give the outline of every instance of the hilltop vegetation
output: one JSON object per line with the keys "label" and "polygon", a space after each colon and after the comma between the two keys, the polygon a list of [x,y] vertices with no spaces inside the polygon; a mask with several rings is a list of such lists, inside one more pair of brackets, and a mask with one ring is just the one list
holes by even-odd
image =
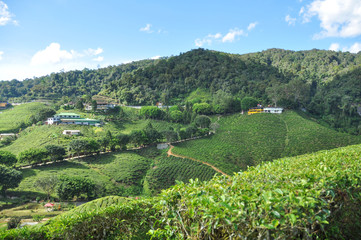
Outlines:
{"label": "hilltop vegetation", "polygon": [[118,204],[106,203],[109,199],[99,200],[91,204],[105,206],[92,211],[73,210],[71,215],[61,215],[40,226],[3,232],[1,237],[5,239],[54,239],[60,238],[84,239],[96,238],[131,239],[171,239],[224,239],[234,237],[260,238],[301,239],[311,238],[328,239],[360,239],[358,216],[361,212],[359,206],[361,202],[359,194],[361,173],[359,164],[361,145],[357,145],[279,160],[261,165],[236,174],[230,179],[223,176],[215,178],[208,182],[192,181],[187,184],[181,183],[163,192],[156,198],[137,200],[131,200],[124,202],[116,200]]}
{"label": "hilltop vegetation", "polygon": [[246,170],[248,166],[254,166],[266,161],[287,156],[293,156],[317,151],[325,149],[330,149],[353,144],[361,143],[361,137],[338,132],[334,130],[324,127],[313,121],[304,118],[292,111],[287,111],[281,115],[271,114],[257,114],[249,116],[245,115],[237,114],[221,117],[219,121],[220,126],[217,130],[215,135],[192,141],[185,142],[175,145],[174,153],[195,158],[204,161],[211,163],[226,173],[231,174],[240,170]]}
{"label": "hilltop vegetation", "polygon": [[98,94],[113,98],[121,103],[136,105],[152,105],[160,101],[168,105],[184,103],[186,99],[194,102],[201,101],[213,101],[217,106],[217,98],[226,94],[237,99],[241,99],[247,96],[252,96],[265,105],[270,104],[275,104],[290,108],[305,108],[311,113],[327,122],[330,126],[357,135],[360,131],[360,117],[357,111],[361,101],[360,69],[361,59],[361,53],[355,54],[347,52],[339,52],[319,50],[314,49],[309,51],[290,51],[279,49],[271,49],[256,53],[240,55],[223,53],[201,49],[196,49],[176,56],[157,60],[147,60],[95,70],[74,71],[57,73],[38,78],[28,79],[22,82],[15,80],[8,82],[0,82],[0,97],[6,99],[15,98],[19,100],[24,99],[43,98],[54,99],[64,97],[74,99],[85,94],[92,96]]}

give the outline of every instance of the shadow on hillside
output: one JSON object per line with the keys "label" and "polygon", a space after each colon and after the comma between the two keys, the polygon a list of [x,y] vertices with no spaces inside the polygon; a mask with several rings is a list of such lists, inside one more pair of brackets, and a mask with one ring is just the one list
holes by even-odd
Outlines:
{"label": "shadow on hillside", "polygon": [[[88,164],[108,164],[114,162],[116,158],[115,154],[117,154],[116,152],[114,153],[110,153],[98,155],[92,156],[82,159],[82,161]],[[119,152],[118,153],[119,155]]]}

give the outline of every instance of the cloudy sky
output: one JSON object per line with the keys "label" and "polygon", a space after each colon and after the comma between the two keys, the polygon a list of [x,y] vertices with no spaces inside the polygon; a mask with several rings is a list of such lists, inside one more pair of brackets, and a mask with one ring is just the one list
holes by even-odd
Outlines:
{"label": "cloudy sky", "polygon": [[294,50],[324,49],[328,50],[357,52],[361,50],[361,0],[255,0],[251,1],[239,0],[191,0],[174,1],[164,0],[106,0],[102,1],[84,0],[0,0],[0,80],[23,79],[44,75],[63,70],[104,67],[142,59],[176,55],[199,47],[238,54],[260,51],[272,48],[280,48]]}

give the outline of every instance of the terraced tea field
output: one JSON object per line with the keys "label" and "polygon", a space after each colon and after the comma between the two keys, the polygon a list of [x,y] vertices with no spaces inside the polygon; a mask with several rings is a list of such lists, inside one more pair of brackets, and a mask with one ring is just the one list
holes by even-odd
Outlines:
{"label": "terraced tea field", "polygon": [[22,125],[28,121],[30,116],[35,112],[36,112],[45,107],[46,106],[42,103],[38,103],[34,102],[34,103],[23,104],[6,110],[1,110],[0,119],[0,133],[17,132],[22,126]]}
{"label": "terraced tea field", "polygon": [[175,145],[173,153],[191,157],[203,161],[208,162],[226,173],[231,174],[240,170],[246,170],[248,166],[253,166],[262,162],[286,156],[291,156],[354,144],[361,143],[361,136],[355,136],[338,132],[320,125],[315,122],[303,118],[295,112],[291,111],[287,111],[281,115],[267,114],[243,115],[239,114],[223,117],[219,120],[220,127],[215,135],[206,138],[185,142]]}

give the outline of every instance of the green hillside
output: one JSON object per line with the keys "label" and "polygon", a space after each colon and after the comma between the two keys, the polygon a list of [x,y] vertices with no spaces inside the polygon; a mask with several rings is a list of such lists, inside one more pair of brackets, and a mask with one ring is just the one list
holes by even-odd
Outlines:
{"label": "green hillside", "polygon": [[37,112],[41,109],[45,107],[45,105],[41,103],[37,103],[35,102],[33,103],[24,104],[5,110],[1,111],[0,118],[0,133],[3,133],[16,132],[21,128],[25,128],[28,124],[28,123],[30,116]]}
{"label": "green hillside", "polygon": [[28,228],[3,232],[0,236],[4,239],[55,239],[59,238],[76,239],[151,239],[217,239],[242,238],[253,239],[257,238],[266,239],[357,239],[361,238],[359,218],[361,212],[360,205],[361,167],[359,163],[361,148],[361,144],[337,149],[324,151],[290,158],[285,158],[250,168],[245,172],[238,173],[231,178],[220,176],[208,182],[192,181],[187,184],[181,183],[163,192],[155,198],[137,200],[133,199],[125,202],[116,200],[118,204],[106,203],[111,199],[97,200],[94,205],[100,204],[108,207],[86,211],[76,209],[70,214],[61,215],[51,220],[46,224]]}
{"label": "green hillside", "polygon": [[195,49],[176,56],[154,60],[146,60],[94,70],[73,71],[51,74],[47,76],[21,81],[0,81],[0,97],[6,99],[45,99],[58,99],[64,96],[63,100],[73,101],[85,94],[90,96],[99,95],[105,96],[127,105],[152,105],[160,101],[167,105],[184,104],[186,100],[195,101],[215,101],[216,95],[227,95],[241,99],[248,96],[254,97],[265,105],[272,104],[294,109],[302,107],[319,118],[321,118],[333,127],[354,134],[360,134],[361,122],[357,109],[360,105],[361,95],[360,75],[361,69],[361,54],[320,50],[315,49],[307,51],[291,51],[280,49],[272,49],[255,53],[239,55],[201,49]]}
{"label": "green hillside", "polygon": [[295,112],[291,111],[287,111],[281,115],[267,114],[243,115],[237,114],[220,118],[219,122],[220,126],[215,135],[197,140],[185,142],[175,145],[174,153],[195,158],[210,163],[219,168],[227,173],[231,174],[240,170],[246,170],[248,166],[253,166],[262,162],[286,156],[292,156],[353,144],[361,143],[361,137],[338,132],[334,130],[324,127],[313,121],[305,119]]}
{"label": "green hillside", "polygon": [[11,195],[16,196],[23,196],[32,199],[45,195],[40,190],[35,188],[34,184],[37,179],[47,177],[53,175],[58,175],[79,176],[93,180],[96,185],[96,197],[119,194],[120,195],[132,195],[141,194],[142,190],[142,183],[141,181],[145,176],[150,165],[150,160],[137,154],[130,152],[126,152],[124,153],[113,153],[100,156],[86,158],[80,161],[67,161],[54,163],[43,166],[35,167],[21,170],[23,174],[23,179],[18,188],[16,188],[11,191]]}

